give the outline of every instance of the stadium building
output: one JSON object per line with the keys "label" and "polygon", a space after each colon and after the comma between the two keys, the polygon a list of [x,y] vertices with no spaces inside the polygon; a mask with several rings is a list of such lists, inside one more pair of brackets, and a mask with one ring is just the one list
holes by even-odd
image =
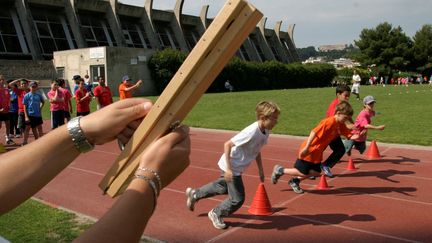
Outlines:
{"label": "stadium building", "polygon": [[[193,48],[212,20],[207,17],[209,5],[203,6],[198,17],[182,14],[184,0],[177,0],[173,10],[161,10],[153,9],[153,0],[146,0],[143,7],[133,6],[121,3],[116,0],[1,0],[0,19],[0,73],[9,79],[25,77],[47,82],[55,77],[64,77],[72,87],[71,77],[76,74],[83,76],[87,74],[93,79],[98,76],[104,76],[113,92],[117,95],[117,87],[123,75],[127,74],[135,80],[142,79],[145,83],[139,95],[151,95],[156,94],[145,62],[157,50],[172,48],[187,52]],[[269,60],[275,60],[286,63],[300,61],[293,40],[294,25],[289,25],[287,32],[281,31],[282,21],[277,22],[273,29],[267,28],[265,16],[236,53],[238,57],[244,60],[261,62]]]}

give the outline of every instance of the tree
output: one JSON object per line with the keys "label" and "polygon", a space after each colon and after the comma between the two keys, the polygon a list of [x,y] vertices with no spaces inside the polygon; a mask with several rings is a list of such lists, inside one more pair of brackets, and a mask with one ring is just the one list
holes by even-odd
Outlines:
{"label": "tree", "polygon": [[311,46],[304,48],[297,48],[297,52],[299,56],[300,60],[304,61],[311,57],[316,57],[318,52],[316,51],[315,47]]}
{"label": "tree", "polygon": [[429,25],[423,25],[421,29],[420,30],[416,32],[415,36],[413,38],[414,42],[413,49],[413,54],[415,62],[418,67],[423,66],[425,66],[432,63],[432,25],[428,24]]}
{"label": "tree", "polygon": [[411,58],[412,41],[402,30],[400,26],[393,28],[391,24],[385,22],[380,24],[374,29],[363,29],[360,35],[360,39],[354,42],[360,50],[360,54],[356,57],[365,65],[375,64],[385,70],[389,69],[406,70],[409,66]]}

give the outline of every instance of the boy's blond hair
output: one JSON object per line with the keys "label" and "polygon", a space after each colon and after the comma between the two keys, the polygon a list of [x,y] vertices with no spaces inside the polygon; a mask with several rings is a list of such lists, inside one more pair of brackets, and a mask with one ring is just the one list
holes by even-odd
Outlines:
{"label": "boy's blond hair", "polygon": [[353,114],[353,109],[351,105],[346,101],[342,101],[336,106],[335,113],[336,114],[338,112],[342,114],[352,116]]}
{"label": "boy's blond hair", "polygon": [[256,116],[258,120],[261,116],[268,117],[274,114],[280,114],[280,110],[279,106],[275,103],[270,101],[260,101],[256,106]]}

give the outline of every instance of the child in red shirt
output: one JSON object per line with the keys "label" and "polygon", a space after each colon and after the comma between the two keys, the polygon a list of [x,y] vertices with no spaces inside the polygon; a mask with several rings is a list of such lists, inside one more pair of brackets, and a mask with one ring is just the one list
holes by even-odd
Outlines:
{"label": "child in red shirt", "polygon": [[340,137],[341,135],[355,139],[359,135],[352,135],[350,130],[345,126],[345,122],[350,119],[353,113],[353,109],[349,103],[345,101],[341,101],[336,107],[334,115],[324,119],[312,130],[307,140],[304,141],[300,147],[298,157],[294,165],[294,168],[284,168],[279,165],[275,165],[273,171],[271,179],[273,184],[276,184],[278,180],[282,175],[287,174],[294,177],[289,181],[289,185],[293,188],[294,192],[299,193],[303,193],[303,191],[299,185],[301,180],[305,179],[311,176],[319,176],[321,172],[321,168],[320,166],[323,160],[323,152],[334,139]]}
{"label": "child in red shirt", "polygon": [[[342,157],[345,153],[345,148],[341,138],[337,137],[330,142],[329,147],[333,151],[328,157],[321,165],[322,169],[327,176],[332,177],[333,175],[330,170]],[[335,115],[335,109],[338,104],[342,101],[348,102],[350,97],[351,90],[348,85],[343,84],[336,87],[336,97],[329,106],[326,113],[326,117],[331,117]],[[351,118],[346,122],[346,125],[349,129],[353,128],[352,124],[353,122]]]}
{"label": "child in red shirt", "polygon": [[89,114],[90,112],[90,105],[91,97],[90,92],[87,91],[85,87],[85,83],[83,79],[81,79],[78,84],[78,88],[76,92],[75,93],[77,116],[85,116]]}
{"label": "child in red shirt", "polygon": [[98,110],[112,103],[113,103],[112,94],[110,88],[107,86],[103,77],[98,77],[98,79],[99,85],[95,88],[93,92],[97,102],[97,108]]}

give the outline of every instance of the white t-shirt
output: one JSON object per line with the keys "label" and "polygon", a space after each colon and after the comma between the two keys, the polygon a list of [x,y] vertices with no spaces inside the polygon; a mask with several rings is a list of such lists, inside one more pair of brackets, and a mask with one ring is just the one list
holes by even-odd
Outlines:
{"label": "white t-shirt", "polygon": [[361,81],[361,79],[360,75],[356,74],[354,74],[352,78],[354,82],[353,84],[355,85],[359,85]]}
{"label": "white t-shirt", "polygon": [[[231,168],[233,175],[237,176],[242,174],[242,173],[250,164],[256,157],[260,151],[263,146],[267,143],[269,135],[269,131],[266,129],[264,134],[259,128],[258,123],[259,122],[255,122],[250,125],[234,136],[231,140],[235,145],[231,148]],[[227,166],[226,165],[225,154],[223,154],[220,159],[218,163],[220,170],[226,171]]]}

